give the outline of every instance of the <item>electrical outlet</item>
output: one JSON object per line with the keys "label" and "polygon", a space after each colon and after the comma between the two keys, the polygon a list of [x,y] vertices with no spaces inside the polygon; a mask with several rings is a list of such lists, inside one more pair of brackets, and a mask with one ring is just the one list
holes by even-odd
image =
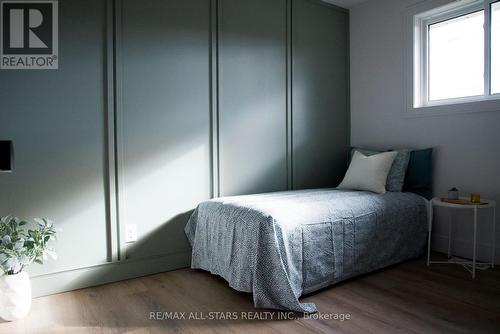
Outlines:
{"label": "electrical outlet", "polygon": [[137,240],[137,225],[135,224],[126,224],[125,229],[125,242],[127,243],[136,242]]}

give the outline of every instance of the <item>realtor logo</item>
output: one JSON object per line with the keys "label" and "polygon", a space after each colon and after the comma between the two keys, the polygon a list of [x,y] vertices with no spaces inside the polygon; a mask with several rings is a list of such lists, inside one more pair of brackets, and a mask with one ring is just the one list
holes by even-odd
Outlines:
{"label": "realtor logo", "polygon": [[0,1],[1,14],[0,51],[0,69],[58,69],[58,4],[57,0],[44,1],[11,1]]}

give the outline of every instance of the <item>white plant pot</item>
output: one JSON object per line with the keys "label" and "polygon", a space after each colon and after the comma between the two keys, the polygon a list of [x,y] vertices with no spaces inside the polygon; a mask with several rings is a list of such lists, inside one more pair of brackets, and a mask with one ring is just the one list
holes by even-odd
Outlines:
{"label": "white plant pot", "polygon": [[0,276],[0,317],[7,321],[12,321],[20,319],[26,316],[30,310],[32,297],[31,292],[31,283],[28,273],[23,272],[13,275],[6,275]]}

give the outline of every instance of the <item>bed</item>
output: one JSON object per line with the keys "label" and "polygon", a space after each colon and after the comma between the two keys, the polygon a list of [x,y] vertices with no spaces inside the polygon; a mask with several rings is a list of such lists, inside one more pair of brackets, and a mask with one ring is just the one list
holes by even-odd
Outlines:
{"label": "bed", "polygon": [[390,192],[379,194],[369,192],[332,189],[315,189],[218,198],[200,203],[187,223],[185,231],[192,248],[192,268],[205,270],[222,277],[236,290],[252,293],[255,307],[310,313],[318,311],[313,303],[300,303],[299,297],[344,280],[423,255],[427,230],[427,202],[425,198],[410,192]]}

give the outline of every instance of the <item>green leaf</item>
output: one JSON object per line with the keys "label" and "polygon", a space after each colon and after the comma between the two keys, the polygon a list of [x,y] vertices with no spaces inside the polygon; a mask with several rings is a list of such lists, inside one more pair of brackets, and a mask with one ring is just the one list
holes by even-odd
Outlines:
{"label": "green leaf", "polygon": [[56,229],[52,222],[44,218],[35,220],[39,225],[30,230],[26,227],[31,222],[24,220],[18,218],[10,215],[8,216],[0,217],[0,270],[9,274],[13,274],[24,269],[25,266],[35,262],[43,265],[43,257],[47,255],[51,256],[55,258],[55,253],[53,253],[49,247],[50,241],[53,240],[56,234]]}

